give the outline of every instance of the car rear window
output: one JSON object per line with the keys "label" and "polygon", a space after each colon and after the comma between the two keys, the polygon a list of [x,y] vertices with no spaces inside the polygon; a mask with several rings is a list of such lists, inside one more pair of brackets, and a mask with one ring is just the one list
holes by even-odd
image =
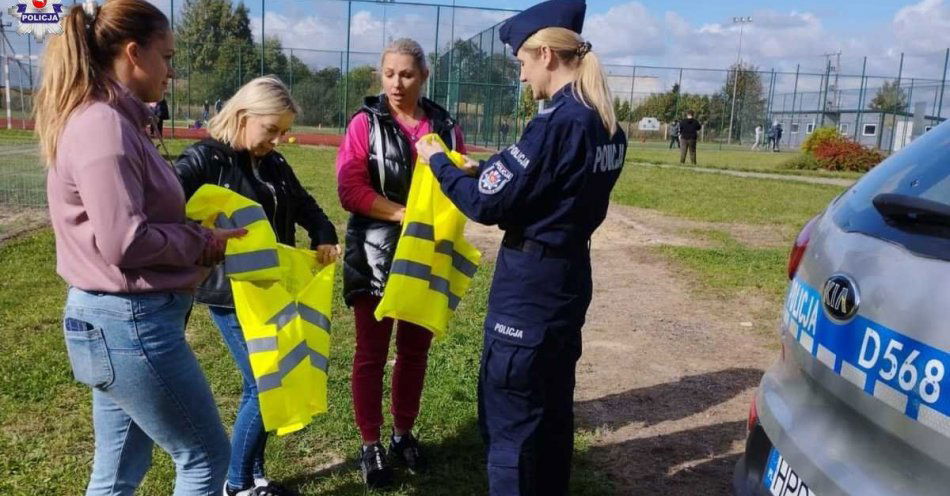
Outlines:
{"label": "car rear window", "polygon": [[896,243],[921,256],[950,260],[950,237],[930,231],[923,231],[905,223],[888,222],[873,205],[873,199],[879,194],[890,193],[916,197],[950,206],[950,124],[944,123],[914,140],[908,147],[893,155],[876,167],[838,199],[833,208],[833,219],[840,228],[848,232],[858,232]]}

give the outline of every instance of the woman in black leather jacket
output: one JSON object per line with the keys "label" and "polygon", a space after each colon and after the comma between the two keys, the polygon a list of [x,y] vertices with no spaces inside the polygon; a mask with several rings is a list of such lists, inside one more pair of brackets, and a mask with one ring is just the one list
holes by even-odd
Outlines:
{"label": "woman in black leather jacket", "polygon": [[[285,158],[274,149],[281,136],[289,129],[299,109],[283,83],[274,76],[256,78],[243,86],[208,124],[212,138],[191,145],[177,159],[175,167],[189,199],[203,184],[214,184],[230,189],[261,204],[280,242],[295,246],[295,225],[301,225],[309,234],[311,249],[315,249],[320,263],[332,263],[340,254],[335,228],[311,195],[303,188]],[[265,479],[263,457],[267,437],[261,418],[256,385],[251,369],[246,344],[235,311],[229,282],[219,264],[197,291],[196,300],[209,306],[210,312],[241,372],[243,379],[243,393],[232,434],[232,453],[225,493],[229,495],[281,495],[294,493]]]}

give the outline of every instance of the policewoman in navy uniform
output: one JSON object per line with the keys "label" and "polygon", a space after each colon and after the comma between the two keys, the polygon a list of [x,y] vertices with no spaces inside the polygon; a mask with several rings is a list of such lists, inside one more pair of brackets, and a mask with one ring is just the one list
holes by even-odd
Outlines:
{"label": "policewoman in navy uniform", "polygon": [[416,145],[420,156],[427,159],[445,194],[467,217],[484,224],[497,224],[505,231],[490,292],[479,380],[479,425],[487,444],[490,495],[567,495],[573,446],[573,397],[576,363],[581,354],[581,331],[592,295],[590,237],[606,216],[610,194],[622,169],[627,143],[625,135],[618,127],[604,73],[589,44],[580,35],[587,5],[577,0],[552,0],[537,5],[513,17],[500,28],[501,40],[509,45],[521,63],[521,81],[530,85],[536,98],[548,100],[543,110],[529,123],[519,142],[479,164],[474,176],[453,165],[437,145],[422,140]]}

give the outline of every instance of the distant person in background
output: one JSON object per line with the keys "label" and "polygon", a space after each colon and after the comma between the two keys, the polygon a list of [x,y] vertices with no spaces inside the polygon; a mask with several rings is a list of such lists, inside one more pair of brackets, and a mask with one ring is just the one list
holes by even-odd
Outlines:
{"label": "distant person in background", "polygon": [[169,109],[167,101],[164,97],[154,106],[155,116],[155,126],[157,133],[157,137],[163,136],[163,126],[164,120],[170,119]]}
{"label": "distant person in background", "polygon": [[702,126],[700,122],[695,119],[693,111],[687,111],[686,118],[679,122],[679,126],[680,150],[681,150],[680,159],[681,164],[685,163],[687,152],[689,152],[691,164],[696,165],[696,150],[698,134]]}
{"label": "distant person in background", "polygon": [[762,143],[763,129],[761,125],[757,125],[754,132],[755,136],[754,142],[751,148],[753,151],[757,150]]}
{"label": "distant person in background", "polygon": [[216,115],[221,112],[223,104],[223,103],[220,97],[215,101],[214,107],[215,111],[215,115]]}
{"label": "distant person in background", "polygon": [[681,147],[680,138],[680,131],[679,122],[675,120],[670,127],[670,138],[669,149],[673,149],[674,142],[677,147]]}
{"label": "distant person in background", "polygon": [[210,116],[210,106],[208,100],[204,100],[203,107],[202,121],[203,123],[207,122]]}
{"label": "distant person in background", "polygon": [[773,147],[772,148],[773,152],[779,152],[780,141],[783,133],[782,124],[774,120],[772,130],[773,139],[772,143]]}
{"label": "distant person in background", "polygon": [[148,125],[148,133],[151,138],[155,138],[157,135],[157,128],[158,102],[152,102],[147,104],[149,111],[153,118],[149,120]]}

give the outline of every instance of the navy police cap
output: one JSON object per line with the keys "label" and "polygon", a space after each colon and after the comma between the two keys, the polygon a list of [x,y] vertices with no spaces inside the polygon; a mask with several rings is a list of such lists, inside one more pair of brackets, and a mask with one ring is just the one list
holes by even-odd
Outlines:
{"label": "navy police cap", "polygon": [[531,35],[544,28],[555,27],[565,28],[580,34],[583,26],[586,9],[586,3],[582,0],[549,0],[533,6],[512,17],[503,24],[500,29],[500,40],[512,48],[512,53],[516,55],[521,46]]}

